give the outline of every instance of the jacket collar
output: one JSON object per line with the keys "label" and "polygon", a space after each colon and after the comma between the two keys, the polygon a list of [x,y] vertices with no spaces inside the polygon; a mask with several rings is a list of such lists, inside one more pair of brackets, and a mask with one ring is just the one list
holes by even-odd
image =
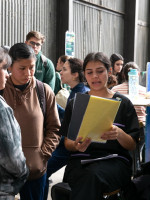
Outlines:
{"label": "jacket collar", "polygon": [[30,89],[31,88],[35,88],[36,86],[36,81],[35,77],[32,77],[31,81],[30,82],[23,92],[17,88],[15,88],[11,78],[11,75],[7,80],[7,81],[6,85],[12,89],[16,89],[16,90],[21,92],[22,93],[27,93]]}
{"label": "jacket collar", "polygon": [[77,84],[74,88],[70,89],[74,92],[78,92],[80,88],[84,87],[84,83],[81,83]]}

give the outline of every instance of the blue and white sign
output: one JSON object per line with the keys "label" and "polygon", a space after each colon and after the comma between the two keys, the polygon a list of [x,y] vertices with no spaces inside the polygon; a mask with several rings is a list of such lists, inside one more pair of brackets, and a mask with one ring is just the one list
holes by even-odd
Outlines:
{"label": "blue and white sign", "polygon": [[74,32],[71,32],[67,31],[65,35],[65,55],[66,55],[70,57],[74,57],[75,53],[75,36]]}

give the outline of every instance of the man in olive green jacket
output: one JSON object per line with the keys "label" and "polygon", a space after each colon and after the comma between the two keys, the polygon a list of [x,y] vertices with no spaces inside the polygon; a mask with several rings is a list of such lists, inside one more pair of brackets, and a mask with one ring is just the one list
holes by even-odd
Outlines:
{"label": "man in olive green jacket", "polygon": [[36,61],[35,75],[34,76],[39,80],[43,82],[48,84],[52,89],[54,92],[55,84],[55,71],[54,66],[51,60],[47,58],[43,55],[41,51],[41,47],[45,40],[45,36],[39,32],[37,31],[32,31],[27,34],[25,43],[29,45],[33,48],[36,55],[37,60]]}

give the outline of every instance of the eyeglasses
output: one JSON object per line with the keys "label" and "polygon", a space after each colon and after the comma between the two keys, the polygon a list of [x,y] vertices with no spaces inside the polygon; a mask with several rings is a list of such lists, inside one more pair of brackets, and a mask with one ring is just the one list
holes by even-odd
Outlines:
{"label": "eyeglasses", "polygon": [[29,43],[34,46],[37,46],[38,47],[42,45],[43,44],[32,42],[34,41],[30,41]]}

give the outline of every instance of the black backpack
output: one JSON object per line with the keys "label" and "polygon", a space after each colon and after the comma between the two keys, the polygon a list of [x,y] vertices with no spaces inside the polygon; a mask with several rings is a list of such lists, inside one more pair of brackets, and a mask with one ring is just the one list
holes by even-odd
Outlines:
{"label": "black backpack", "polygon": [[36,89],[38,98],[40,105],[44,118],[45,118],[46,110],[46,99],[45,90],[44,83],[36,79]]}
{"label": "black backpack", "polygon": [[[37,79],[36,80],[36,89],[38,98],[40,105],[44,118],[45,118],[46,108],[46,103],[45,88],[43,82],[42,82]],[[43,65],[46,70],[47,64],[47,60],[46,55],[45,57],[42,53],[41,55],[41,57],[43,64]]]}

